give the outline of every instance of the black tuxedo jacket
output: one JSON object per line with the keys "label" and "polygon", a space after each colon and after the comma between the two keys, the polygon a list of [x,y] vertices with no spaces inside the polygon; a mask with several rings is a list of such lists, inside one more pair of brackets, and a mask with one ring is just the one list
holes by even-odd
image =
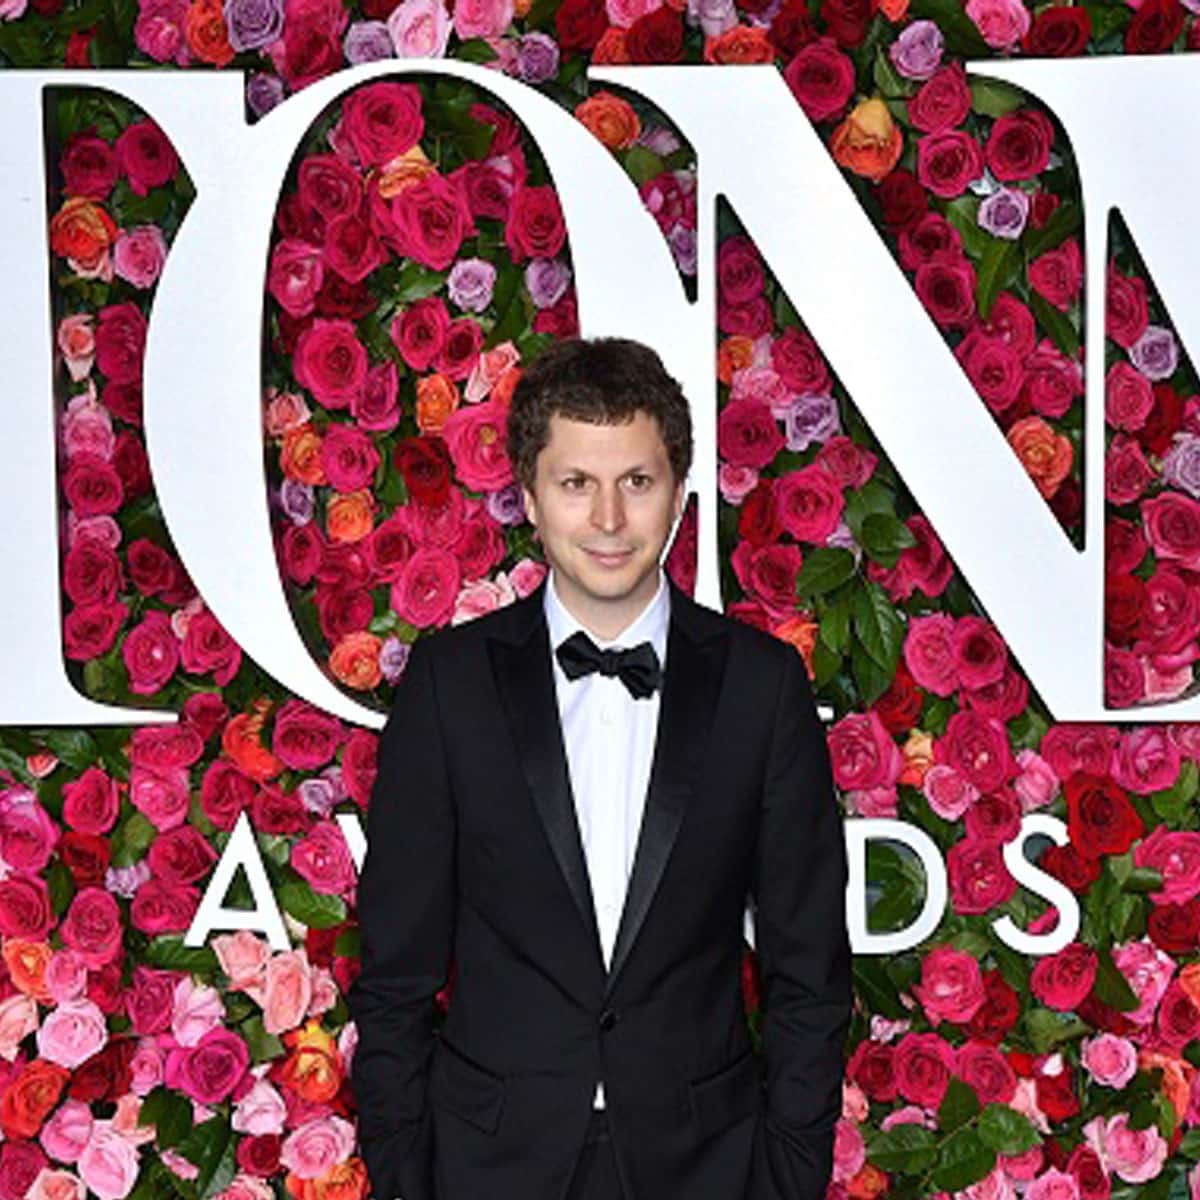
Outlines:
{"label": "black tuxedo jacket", "polygon": [[[367,818],[368,849],[357,892],[363,967],[348,996],[359,1037],[352,1068],[363,1156],[377,1200],[563,1200],[583,1141],[597,1080],[603,1080],[617,1163],[627,1200],[819,1200],[829,1179],[851,1005],[851,958],[845,923],[846,852],[824,737],[801,658],[793,647],[695,603],[674,585],[655,750],[639,839],[610,969],[605,970],[561,734],[541,583],[525,600],[416,642],[380,741],[379,770]],[[746,894],[752,894],[764,1001],[765,1081],[748,1035],[739,981]],[[433,996],[445,985],[451,960],[456,964],[452,999],[441,1036],[433,1035]]]}

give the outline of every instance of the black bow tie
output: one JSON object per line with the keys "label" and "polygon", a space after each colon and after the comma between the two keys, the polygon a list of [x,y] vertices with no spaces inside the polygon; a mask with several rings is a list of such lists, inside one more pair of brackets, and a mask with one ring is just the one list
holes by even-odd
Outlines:
{"label": "black bow tie", "polygon": [[572,680],[595,671],[607,676],[618,676],[634,698],[644,698],[652,695],[662,682],[662,671],[656,651],[648,640],[630,649],[600,649],[584,631],[578,631],[556,647],[555,654],[567,678]]}

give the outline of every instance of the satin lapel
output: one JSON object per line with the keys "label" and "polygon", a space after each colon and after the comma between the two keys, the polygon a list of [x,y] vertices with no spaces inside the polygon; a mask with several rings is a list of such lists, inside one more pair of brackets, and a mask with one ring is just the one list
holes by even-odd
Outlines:
{"label": "satin lapel", "polygon": [[701,629],[696,621],[697,605],[672,585],[672,615],[669,626],[664,679],[651,772],[635,856],[607,980],[606,997],[610,993],[642,927],[674,846],[690,799],[694,791],[704,751],[708,744],[723,672],[728,641],[727,633]]}
{"label": "satin lapel", "polygon": [[540,589],[525,601],[528,624],[515,641],[489,640],[494,675],[516,743],[522,770],[555,858],[593,944],[597,963],[603,971],[603,960],[586,862],[577,821],[554,686],[547,629],[540,609]]}

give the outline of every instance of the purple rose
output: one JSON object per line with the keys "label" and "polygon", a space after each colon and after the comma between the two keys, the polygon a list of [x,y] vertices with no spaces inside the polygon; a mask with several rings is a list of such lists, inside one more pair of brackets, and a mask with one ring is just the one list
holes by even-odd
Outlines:
{"label": "purple rose", "polygon": [[571,279],[571,269],[560,260],[544,258],[532,258],[525,268],[525,283],[535,306],[540,309],[550,308],[561,298],[566,291]]}
{"label": "purple rose", "polygon": [[392,685],[402,676],[411,649],[410,645],[393,636],[385,639],[380,650],[380,669],[386,681]]}
{"label": "purple rose", "polygon": [[1192,433],[1182,432],[1176,434],[1172,444],[1162,459],[1162,474],[1164,482],[1180,488],[1190,493],[1193,497],[1200,498],[1200,437]]}
{"label": "purple rose", "polygon": [[643,129],[637,140],[637,144],[644,146],[660,157],[666,157],[680,149],[681,144],[677,136],[668,128],[664,126],[651,126]]}
{"label": "purple rose", "polygon": [[489,516],[503,526],[520,524],[525,518],[525,512],[522,493],[519,485],[515,481],[502,488],[486,494],[486,505]]}
{"label": "purple rose", "polygon": [[315,500],[313,488],[309,485],[293,479],[285,479],[280,488],[280,507],[291,522],[297,525],[307,524],[313,517],[315,509]]}
{"label": "purple rose", "polygon": [[344,40],[344,51],[347,62],[352,65],[383,60],[394,57],[394,47],[387,25],[379,21],[359,21],[351,24],[347,30]]}
{"label": "purple rose", "polygon": [[784,417],[784,426],[788,449],[795,451],[803,450],[813,443],[823,443],[840,431],[840,421],[836,401],[830,395],[803,395],[796,398]]}
{"label": "purple rose", "polygon": [[255,117],[262,117],[284,100],[285,90],[283,82],[279,77],[265,73],[251,75],[246,86],[246,97],[248,106]]}
{"label": "purple rose", "polygon": [[697,271],[697,254],[696,229],[687,227],[680,222],[673,226],[667,236],[667,240],[679,270],[686,275],[695,275]]}
{"label": "purple rose", "polygon": [[738,22],[733,0],[688,0],[687,7],[688,24],[699,25],[707,38],[717,38]]}
{"label": "purple rose", "polygon": [[908,26],[890,47],[889,56],[897,71],[906,78],[916,80],[927,80],[934,74],[940,64],[944,49],[944,38],[938,26],[931,20],[917,20]]}
{"label": "purple rose", "polygon": [[282,0],[225,0],[224,13],[230,46],[238,52],[261,48],[280,39],[283,32],[284,16]]}
{"label": "purple rose", "polygon": [[981,202],[978,212],[978,225],[993,236],[1014,240],[1020,237],[1026,225],[1030,206],[1029,197],[1020,190],[1001,187]]}
{"label": "purple rose", "polygon": [[1174,333],[1169,329],[1149,324],[1144,332],[1130,348],[1129,353],[1134,366],[1146,378],[1152,381],[1159,381],[1169,378],[1176,370],[1178,363],[1178,346]]}
{"label": "purple rose", "polygon": [[559,50],[555,41],[545,33],[534,32],[523,35],[519,40],[517,52],[517,70],[519,78],[526,83],[535,84],[547,82],[557,75],[559,67]]}
{"label": "purple rose", "polygon": [[496,277],[496,268],[488,261],[478,258],[470,258],[457,261],[450,272],[447,283],[450,299],[460,309],[474,313],[482,313],[491,301]]}
{"label": "purple rose", "polygon": [[316,814],[320,818],[327,818],[332,811],[335,801],[335,789],[329,779],[309,778],[302,781],[297,787],[297,791],[306,811]]}

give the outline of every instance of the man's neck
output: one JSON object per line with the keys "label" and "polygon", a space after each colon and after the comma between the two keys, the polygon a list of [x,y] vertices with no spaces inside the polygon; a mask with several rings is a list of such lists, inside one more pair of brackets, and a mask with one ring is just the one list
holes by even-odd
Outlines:
{"label": "man's neck", "polygon": [[554,587],[556,597],[566,611],[594,637],[603,641],[614,640],[635,622],[656,596],[662,569],[660,565],[658,572],[649,577],[646,588],[621,599],[620,604],[600,603],[588,604],[586,599],[562,588],[557,574],[552,566],[548,586]]}

